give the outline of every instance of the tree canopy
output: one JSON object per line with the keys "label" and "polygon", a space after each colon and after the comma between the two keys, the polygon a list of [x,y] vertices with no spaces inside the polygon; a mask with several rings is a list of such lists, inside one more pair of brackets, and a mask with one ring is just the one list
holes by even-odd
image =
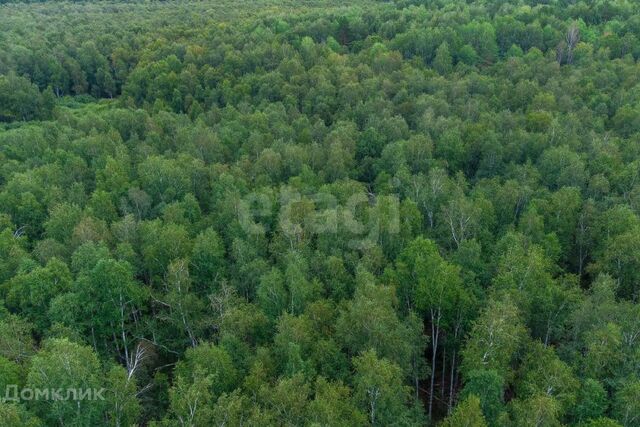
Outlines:
{"label": "tree canopy", "polygon": [[356,1],[276,0],[20,2],[0,0],[0,394],[0,425],[13,426],[361,426],[640,426],[640,51],[640,3],[624,0],[435,0]]}

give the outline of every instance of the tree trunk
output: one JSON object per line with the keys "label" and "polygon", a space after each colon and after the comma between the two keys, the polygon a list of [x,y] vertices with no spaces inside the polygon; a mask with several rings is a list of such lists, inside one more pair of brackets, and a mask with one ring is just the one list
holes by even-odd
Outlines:
{"label": "tree trunk", "polygon": [[441,382],[441,398],[443,402],[445,397],[446,379],[446,347],[443,347],[442,356],[442,361]]}
{"label": "tree trunk", "polygon": [[456,351],[454,347],[453,351],[451,365],[450,373],[449,396],[448,407],[448,411],[450,414],[453,406],[454,381],[455,383],[455,363]]}
{"label": "tree trunk", "polygon": [[434,385],[436,368],[437,346],[438,348],[439,328],[440,314],[439,310],[437,316],[432,308],[431,313],[432,344],[432,364],[430,386],[429,401],[428,414],[430,421],[432,418],[433,399],[434,389]]}

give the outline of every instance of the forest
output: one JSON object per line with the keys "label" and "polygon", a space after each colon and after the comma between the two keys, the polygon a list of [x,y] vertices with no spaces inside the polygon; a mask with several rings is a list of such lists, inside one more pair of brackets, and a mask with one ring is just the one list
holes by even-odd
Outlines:
{"label": "forest", "polygon": [[632,0],[336,0],[0,1],[0,427],[240,426],[640,427],[640,3]]}

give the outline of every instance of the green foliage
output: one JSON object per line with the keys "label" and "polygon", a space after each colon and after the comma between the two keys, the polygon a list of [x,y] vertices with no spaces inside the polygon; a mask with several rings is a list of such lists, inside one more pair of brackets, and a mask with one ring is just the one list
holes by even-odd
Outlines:
{"label": "green foliage", "polygon": [[15,120],[30,120],[43,118],[47,118],[51,115],[52,103],[49,93],[41,94],[36,85],[30,82],[28,78],[11,73],[7,75],[0,75],[0,105],[2,106],[0,110],[0,122],[9,122]]}
{"label": "green foliage", "polygon": [[10,427],[39,427],[43,425],[41,421],[22,406],[15,404],[2,402],[0,405],[0,422],[3,426]]}
{"label": "green foliage", "polygon": [[410,398],[409,389],[402,384],[402,375],[400,367],[386,359],[379,358],[374,351],[368,351],[353,359],[356,372],[354,379],[354,397],[361,411],[366,414],[370,425],[387,425],[391,423],[397,423],[403,425],[409,422],[411,414],[404,405]]}
{"label": "green foliage", "polygon": [[452,71],[452,57],[449,50],[448,43],[444,42],[437,48],[435,56],[433,66],[440,74],[445,75]]}
{"label": "green foliage", "polygon": [[488,369],[497,371],[508,380],[513,376],[511,366],[526,338],[526,331],[519,316],[517,309],[510,299],[491,300],[475,322],[470,333],[470,336],[463,351],[463,373],[471,374],[472,371],[480,369]]}
{"label": "green foliage", "polygon": [[480,401],[477,397],[472,395],[458,404],[452,414],[444,420],[441,426],[446,427],[456,427],[460,426],[465,427],[486,427],[487,423],[484,418],[480,406]]}
{"label": "green foliage", "polygon": [[309,404],[310,422],[315,425],[332,425],[345,427],[366,424],[366,419],[364,413],[357,409],[352,402],[351,395],[351,390],[347,387],[340,383],[331,383],[320,377],[317,381],[315,388],[315,395],[314,400]]}
{"label": "green foliage", "polygon": [[605,389],[601,383],[593,379],[589,378],[582,383],[578,392],[577,402],[574,411],[574,417],[577,422],[582,422],[586,420],[596,420],[604,414],[608,405],[608,397]]}
{"label": "green foliage", "polygon": [[640,406],[638,405],[640,393],[640,382],[636,381],[630,381],[619,389],[614,398],[613,409],[613,413],[616,419],[624,426],[631,426],[637,424],[640,419]]}
{"label": "green foliage", "polygon": [[553,348],[545,347],[540,342],[534,342],[530,347],[521,365],[522,373],[517,384],[519,396],[526,397],[544,394],[557,400],[560,407],[558,411],[564,412],[574,407],[579,384],[570,367],[558,358]]}
{"label": "green foliage", "polygon": [[115,366],[106,373],[106,382],[109,394],[106,397],[109,406],[108,411],[111,424],[116,425],[130,425],[135,424],[136,420],[140,417],[141,406],[137,398],[138,388],[137,382],[135,377],[130,375],[125,369],[120,366]]}
{"label": "green foliage", "polygon": [[466,374],[465,385],[460,395],[460,399],[472,399],[477,398],[483,414],[486,420],[492,423],[496,422],[500,414],[504,409],[503,394],[504,396],[504,380],[496,370],[474,370]]}
{"label": "green foliage", "polygon": [[64,399],[68,390],[72,390],[78,393],[90,391],[101,390],[103,386],[100,363],[97,357],[90,348],[73,343],[65,339],[54,339],[47,342],[45,346],[31,361],[25,385],[34,390],[58,390],[65,395],[58,399],[35,399],[30,402],[30,406],[39,417],[48,424],[54,424],[60,422],[70,425],[94,425],[103,419],[106,408],[103,400],[98,398],[82,400]]}
{"label": "green foliage", "polygon": [[372,1],[217,0],[204,2],[0,2],[0,388],[105,388],[104,401],[48,399],[0,402],[0,426],[261,425],[630,426],[639,425],[640,332],[640,182],[639,4],[627,1]]}
{"label": "green foliage", "polygon": [[237,374],[231,358],[224,349],[214,345],[204,343],[192,348],[188,349],[183,360],[176,367],[176,375],[183,377],[186,381],[192,381],[195,385],[202,377],[206,377],[211,385],[209,391],[213,397],[221,395],[224,392],[228,392],[233,390],[237,382]]}

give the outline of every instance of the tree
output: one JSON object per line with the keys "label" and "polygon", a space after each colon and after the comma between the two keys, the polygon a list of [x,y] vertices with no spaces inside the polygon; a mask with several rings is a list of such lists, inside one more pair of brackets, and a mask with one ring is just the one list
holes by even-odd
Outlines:
{"label": "tree", "polygon": [[163,224],[158,220],[151,222],[142,224],[140,232],[143,239],[141,252],[144,260],[144,265],[150,279],[160,280],[166,274],[168,266],[173,260],[180,259],[187,259],[192,249],[192,242],[185,227],[181,225],[171,224]]}
{"label": "tree", "polygon": [[397,365],[384,358],[380,359],[374,350],[368,350],[353,360],[356,373],[354,379],[354,398],[361,411],[367,414],[367,419],[371,425],[387,425],[391,423],[403,423],[408,421],[411,415],[407,405],[410,400],[410,393],[408,388],[402,384],[402,371]]}
{"label": "tree", "polygon": [[595,271],[612,274],[617,280],[620,286],[620,291],[623,296],[634,298],[640,290],[637,289],[638,277],[638,265],[640,265],[640,258],[638,258],[638,252],[636,247],[638,243],[637,237],[640,232],[640,228],[634,228],[617,235],[609,237],[606,241],[604,249],[597,258],[592,268]]}
{"label": "tree", "polygon": [[22,374],[20,366],[16,363],[0,355],[0,389],[5,390],[5,394],[9,393],[12,387],[17,387],[21,385],[22,381]]}
{"label": "tree", "polygon": [[108,412],[112,425],[118,427],[132,425],[138,420],[141,412],[141,406],[137,397],[139,393],[135,375],[135,371],[128,371],[119,366],[114,366],[107,372],[106,379],[108,394],[106,397],[109,407]]}
{"label": "tree", "polygon": [[210,425],[213,415],[213,409],[210,404],[212,401],[210,390],[212,379],[208,376],[195,373],[192,380],[181,376],[177,377],[169,393],[170,405],[169,410],[170,416],[164,420],[163,424],[168,426],[172,425],[189,426]]}
{"label": "tree", "polygon": [[471,45],[467,44],[460,48],[457,54],[459,61],[465,64],[474,66],[478,63],[479,59],[478,55],[474,48]]}
{"label": "tree", "polygon": [[449,45],[444,41],[438,48],[433,62],[433,66],[441,75],[445,75],[451,72],[453,65],[453,60],[449,50]]}
{"label": "tree", "polygon": [[260,391],[261,399],[265,408],[266,416],[262,419],[272,419],[271,423],[277,423],[289,426],[299,425],[303,424],[308,417],[308,400],[310,392],[310,385],[306,383],[301,375],[297,375],[290,378],[282,378],[273,386],[263,386]]}
{"label": "tree", "polygon": [[186,169],[182,168],[177,160],[164,158],[165,157],[155,156],[149,158],[140,164],[138,168],[138,174],[140,178],[141,185],[141,189],[151,196],[156,203],[161,202],[170,202],[182,197],[187,192],[190,187],[190,179]]}
{"label": "tree", "polygon": [[495,370],[475,370],[468,372],[465,376],[465,384],[460,395],[460,400],[477,399],[485,419],[491,424],[496,423],[500,414],[504,409],[504,404],[503,400],[505,381],[501,374]]}
{"label": "tree", "polygon": [[235,391],[231,394],[223,394],[216,402],[212,412],[212,419],[210,422],[214,425],[225,425],[223,424],[257,426],[265,422],[271,422],[267,418],[267,414],[258,407],[252,404],[249,399],[238,391]]}
{"label": "tree", "polygon": [[211,286],[222,281],[225,276],[224,261],[225,250],[221,239],[216,231],[211,228],[209,228],[197,236],[194,242],[191,258],[191,269],[193,272],[193,278],[197,288],[203,293],[209,292]]}
{"label": "tree", "polygon": [[[62,397],[58,399],[38,399],[30,401],[30,407],[42,420],[49,424],[63,423],[70,425],[96,425],[101,423],[104,418],[106,409],[105,400],[100,398],[105,383],[102,378],[100,362],[91,348],[74,343],[66,339],[53,339],[46,342],[44,348],[32,358],[26,381],[26,386],[34,390],[61,391],[66,396],[69,392],[71,397],[68,401]],[[90,400],[80,398],[82,393],[89,393],[97,397]]]}
{"label": "tree", "polygon": [[629,381],[618,390],[614,397],[613,410],[616,420],[620,422],[624,427],[633,426],[640,420],[640,408],[638,405],[638,397],[640,394],[640,382],[636,381]]}
{"label": "tree", "polygon": [[16,120],[24,121],[48,117],[51,112],[51,105],[43,102],[42,96],[36,85],[32,83],[24,77],[18,76],[13,72],[8,75],[0,75],[0,105],[3,107],[0,110],[0,122],[8,122]]}
{"label": "tree", "polygon": [[99,346],[115,353],[129,366],[134,345],[132,319],[145,298],[143,291],[134,280],[131,268],[127,262],[110,259],[99,259],[89,271],[82,272],[74,283],[69,293],[60,296],[51,303],[51,317],[63,324],[80,331],[91,338],[93,346],[97,350]]}
{"label": "tree", "polygon": [[[335,325],[337,338],[352,356],[368,350],[374,350],[379,357],[388,359],[400,367],[406,375],[410,375],[413,357],[421,354],[425,344],[421,329],[416,329],[411,323],[400,320],[394,310],[395,300],[393,288],[373,284],[367,281],[358,287],[353,300],[345,306],[339,315]],[[417,379],[421,378],[421,373],[417,373]]]}
{"label": "tree", "polygon": [[484,63],[491,63],[497,58],[498,48],[496,41],[496,35],[495,30],[491,23],[485,22],[472,21],[461,28],[460,29],[461,36],[465,43],[471,45],[476,51]]}
{"label": "tree", "polygon": [[443,222],[442,226],[446,229],[445,234],[450,235],[455,247],[459,249],[464,242],[473,237],[477,229],[481,210],[478,205],[463,195],[459,194],[451,199],[443,208],[442,212]]}
{"label": "tree", "polygon": [[577,402],[573,414],[574,419],[578,422],[584,422],[588,420],[595,420],[604,415],[605,412],[609,404],[607,392],[601,383],[591,378],[588,378],[583,381],[578,391]]}
{"label": "tree", "polygon": [[508,381],[513,375],[511,363],[524,342],[526,332],[516,308],[509,297],[500,300],[490,299],[485,309],[474,323],[462,354],[463,363],[461,367],[465,376],[478,369],[493,369],[502,374]]}
{"label": "tree", "polygon": [[333,383],[329,382],[320,376],[315,385],[315,394],[314,398],[309,404],[309,422],[320,425],[332,425],[345,427],[365,424],[367,421],[365,414],[355,407],[351,394],[351,390],[346,386],[340,383]]}
{"label": "tree", "polygon": [[558,189],[565,186],[571,186],[579,188],[584,186],[586,175],[584,163],[578,154],[565,146],[553,147],[546,150],[541,156],[539,162],[539,169],[544,182],[552,189]]}
{"label": "tree", "polygon": [[428,319],[431,329],[431,377],[429,407],[429,416],[432,412],[435,381],[436,363],[442,328],[449,330],[454,325],[455,308],[454,304],[463,292],[458,269],[444,260],[439,254],[436,246],[432,241],[419,237],[409,244],[407,248],[401,253],[397,265],[401,294],[405,301],[406,306],[410,309],[414,307]]}
{"label": "tree", "polygon": [[29,358],[35,351],[35,344],[33,338],[33,325],[27,322],[18,316],[4,312],[0,319],[0,355],[10,360],[21,363]]}
{"label": "tree", "polygon": [[512,417],[512,426],[518,426],[529,427],[540,426],[559,427],[561,424],[558,418],[559,412],[558,404],[553,397],[542,395],[537,395],[524,400],[516,400],[511,403]]}
{"label": "tree", "polygon": [[33,323],[38,333],[42,333],[50,325],[50,320],[46,312],[52,300],[70,289],[72,280],[70,271],[65,263],[57,259],[53,259],[43,267],[35,267],[29,271],[23,272],[17,275],[10,281],[11,285],[7,297],[8,306],[19,310],[29,321]]}
{"label": "tree", "polygon": [[[204,335],[207,327],[212,322],[205,313],[206,303],[192,291],[193,285],[189,270],[187,261],[178,258],[169,264],[165,282],[165,292],[154,299],[158,302],[160,312],[158,316],[160,321],[169,323],[173,328],[165,339],[170,348],[181,349],[185,344],[196,347]],[[155,325],[153,328],[164,329],[161,325]],[[157,335],[165,335],[162,331]]]}
{"label": "tree", "polygon": [[570,367],[560,360],[552,347],[546,346],[539,342],[533,342],[530,347],[520,367],[521,372],[516,386],[518,395],[524,398],[537,395],[544,395],[553,397],[558,402],[558,416],[561,416],[574,407],[579,384]]}
{"label": "tree", "polygon": [[277,268],[273,267],[270,272],[264,274],[260,279],[260,283],[257,290],[257,299],[260,306],[265,312],[268,315],[273,319],[277,318],[286,309],[288,296],[286,288],[284,286],[284,279],[281,272]]}
{"label": "tree", "polygon": [[487,423],[484,418],[480,406],[480,401],[477,396],[471,395],[457,405],[453,413],[444,420],[440,425],[444,427],[486,427]]}
{"label": "tree", "polygon": [[496,289],[509,292],[521,311],[533,336],[542,340],[544,344],[548,345],[559,336],[579,296],[577,284],[573,277],[567,277],[554,279],[551,274],[554,265],[542,248],[529,242],[522,235],[509,233],[498,243],[499,252],[503,253],[498,263],[498,270],[494,278],[494,285]]}
{"label": "tree", "polygon": [[182,377],[185,381],[194,385],[199,384],[200,379],[207,378],[206,382],[210,384],[208,393],[211,399],[219,396],[223,393],[232,391],[235,387],[237,383],[237,373],[231,358],[227,352],[222,348],[209,343],[204,343],[186,351],[184,359],[176,365],[176,375]]}
{"label": "tree", "polygon": [[3,426],[10,427],[39,427],[43,425],[41,421],[22,406],[20,405],[2,402],[0,405],[0,422]]}

